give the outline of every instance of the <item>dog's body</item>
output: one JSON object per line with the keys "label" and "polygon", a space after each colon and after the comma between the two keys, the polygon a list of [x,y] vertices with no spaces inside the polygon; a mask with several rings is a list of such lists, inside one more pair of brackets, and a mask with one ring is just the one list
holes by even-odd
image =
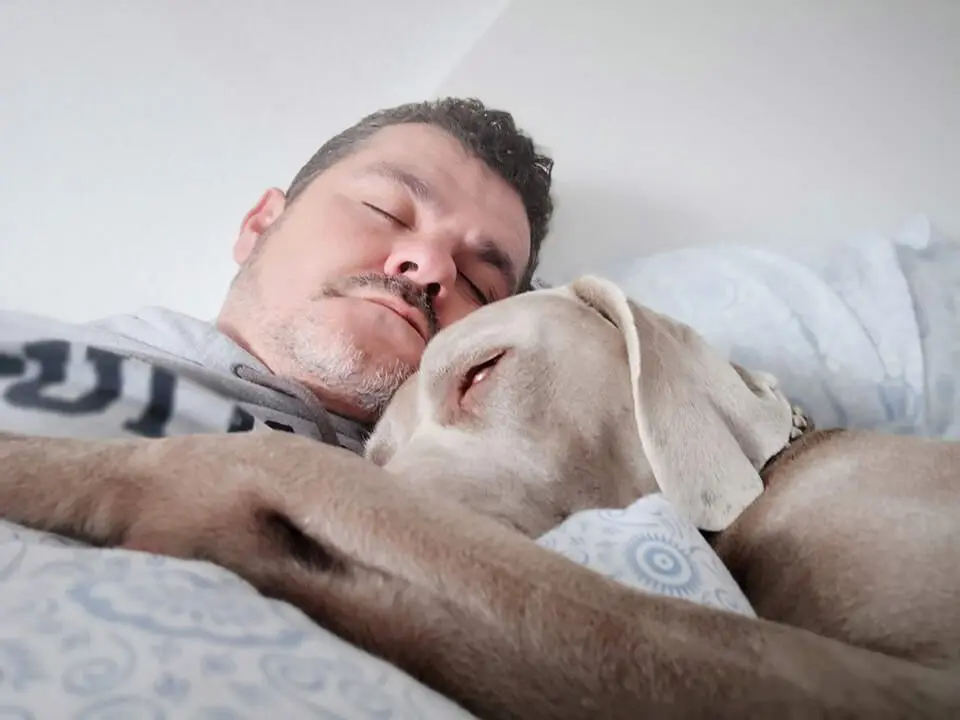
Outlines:
{"label": "dog's body", "polygon": [[[535,537],[573,511],[590,507],[618,507],[659,487],[710,532],[713,545],[761,617],[913,661],[955,668],[960,685],[960,443],[847,431],[809,432],[790,444],[794,417],[774,378],[724,363],[688,328],[630,303],[613,289],[586,283],[575,291],[585,306],[574,310],[555,296],[517,302],[508,332],[489,322],[465,322],[447,332],[445,346],[458,348],[425,357],[424,378],[404,388],[367,445],[370,458],[401,476],[412,478]],[[490,388],[477,388],[483,411],[473,418],[445,419],[451,389],[436,379],[451,374],[448,369],[489,357],[491,342],[483,331],[496,330],[496,343],[531,357],[501,360]],[[449,450],[479,457],[479,445],[493,446],[506,430],[525,440],[525,452],[501,466],[495,453],[488,474],[473,470],[438,487],[424,466],[450,467],[455,461]],[[750,448],[751,462],[731,472],[727,449],[732,436],[738,449]],[[565,354],[562,347],[572,336],[592,338],[590,345]],[[504,487],[526,489],[507,503],[501,495]],[[507,407],[538,413],[517,421]],[[730,486],[738,487],[730,509],[722,507]],[[556,485],[546,498],[533,493]],[[623,390],[634,379],[632,394]]]}
{"label": "dog's body", "polygon": [[766,490],[713,544],[760,616],[854,644],[932,665],[954,666],[960,684],[960,444],[861,432],[833,431],[805,435],[763,469]]}
{"label": "dog's body", "polygon": [[[791,409],[771,378],[730,366],[685,327],[631,304],[607,283],[587,279],[567,288],[528,294],[481,310],[439,334],[425,354],[420,373],[399,392],[367,448],[374,465],[345,452],[281,433],[91,442],[0,437],[0,512],[8,519],[89,539],[183,557],[206,557],[235,571],[266,593],[292,602],[347,639],[384,656],[484,718],[755,717],[947,718],[960,716],[960,562],[960,445],[851,433],[813,433],[790,444]],[[755,620],[671,599],[640,594],[567,561],[529,541],[580,508],[620,507],[658,488],[705,531],[716,532],[715,546],[765,620]]]}

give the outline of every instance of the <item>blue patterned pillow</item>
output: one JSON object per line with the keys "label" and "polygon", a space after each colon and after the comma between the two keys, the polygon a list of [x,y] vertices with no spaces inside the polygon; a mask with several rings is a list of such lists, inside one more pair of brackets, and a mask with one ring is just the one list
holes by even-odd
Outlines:
{"label": "blue patterned pillow", "polygon": [[666,595],[755,617],[752,607],[728,571],[694,525],[682,517],[661,494],[653,494],[640,499],[624,510],[591,510],[578,512],[539,539],[538,543],[609,578],[654,595]]}

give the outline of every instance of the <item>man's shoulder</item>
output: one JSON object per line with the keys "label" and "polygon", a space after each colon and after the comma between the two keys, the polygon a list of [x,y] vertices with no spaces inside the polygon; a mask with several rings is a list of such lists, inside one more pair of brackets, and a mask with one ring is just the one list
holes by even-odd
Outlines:
{"label": "man's shoulder", "polygon": [[208,324],[177,312],[163,308],[147,308],[135,313],[115,315],[88,322],[71,322],[48,316],[13,310],[0,310],[0,343],[22,343],[60,341],[104,348],[124,354],[148,355],[163,354],[178,356],[180,350],[190,350],[190,344],[182,336],[186,334],[183,327],[201,326],[209,328]]}
{"label": "man's shoulder", "polygon": [[168,308],[149,306],[130,313],[116,314],[83,324],[92,334],[110,338],[121,350],[152,351],[192,361],[197,361],[197,355],[202,353],[202,347],[219,334],[212,324]]}
{"label": "man's shoulder", "polygon": [[[255,417],[270,427],[321,439],[320,422],[331,421],[342,446],[359,453],[365,436],[365,428],[351,421],[328,415],[307,403],[295,393],[277,387],[277,383],[242,378],[232,371],[235,365],[243,365],[266,378],[271,375],[264,366],[219,330],[215,325],[166,308],[149,307],[130,314],[115,315],[87,323],[74,323],[18,311],[0,310],[0,381],[16,382],[17,378],[3,373],[4,368],[25,372],[27,359],[51,362],[59,369],[49,374],[49,378],[59,378],[70,359],[79,365],[97,363],[88,348],[97,348],[168,371],[197,384],[243,409],[245,416]],[[199,395],[183,383],[176,383],[182,396],[174,405],[189,416],[191,410],[205,417],[210,413],[203,405],[222,406],[210,394]],[[130,376],[119,379],[120,389],[136,402],[142,401],[128,381],[138,372],[146,377],[135,362]],[[68,372],[72,380],[82,385],[86,375]],[[0,416],[5,409],[0,397]],[[170,406],[172,397],[162,401]],[[56,347],[57,343],[71,346]]]}
{"label": "man's shoulder", "polygon": [[0,341],[10,343],[23,343],[57,339],[73,342],[83,342],[92,335],[100,334],[107,335],[106,331],[98,330],[76,323],[62,320],[48,316],[23,311],[0,309]]}
{"label": "man's shoulder", "polygon": [[0,310],[0,426],[4,431],[29,435],[100,438],[138,436],[155,437],[202,432],[231,432],[266,428],[237,399],[206,384],[198,373],[178,372],[185,363],[163,359],[163,352],[136,337],[150,334],[146,329],[126,335],[123,328],[132,321],[115,318],[108,322],[77,323],[20,311]]}

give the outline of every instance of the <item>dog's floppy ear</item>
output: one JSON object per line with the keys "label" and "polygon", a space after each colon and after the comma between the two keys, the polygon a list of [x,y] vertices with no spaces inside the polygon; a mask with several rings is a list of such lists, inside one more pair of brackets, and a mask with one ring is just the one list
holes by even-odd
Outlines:
{"label": "dog's floppy ear", "polygon": [[631,302],[615,284],[600,278],[588,276],[572,282],[568,289],[582,302],[599,312],[621,330],[625,339],[631,376],[636,421],[644,451],[663,495],[701,529],[711,531],[725,530],[764,489],[758,470],[789,441],[792,425],[791,407],[771,375],[753,374],[732,365],[710,346],[692,328]]}

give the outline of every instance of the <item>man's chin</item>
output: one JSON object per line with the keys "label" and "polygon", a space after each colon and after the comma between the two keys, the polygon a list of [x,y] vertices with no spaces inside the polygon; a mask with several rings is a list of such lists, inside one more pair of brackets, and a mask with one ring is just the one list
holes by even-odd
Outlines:
{"label": "man's chin", "polygon": [[323,318],[328,322],[318,322],[307,329],[302,327],[294,336],[295,355],[298,361],[295,372],[312,387],[315,393],[333,412],[365,421],[378,417],[394,393],[418,368],[425,344],[421,336],[407,327],[391,326],[380,328],[383,332],[355,334],[346,329],[356,324],[346,322],[346,328],[337,332],[330,332],[329,319]]}
{"label": "man's chin", "polygon": [[361,375],[354,376],[344,383],[331,390],[325,399],[328,409],[339,414],[364,422],[375,422],[383,412],[397,391],[412,373],[407,367],[401,368],[393,366],[369,369]]}
{"label": "man's chin", "polygon": [[363,355],[365,365],[374,370],[379,369],[383,371],[400,368],[408,368],[408,373],[416,371],[426,346],[425,342],[422,337],[414,332],[391,333],[373,338],[354,338],[353,346]]}
{"label": "man's chin", "polygon": [[331,377],[329,385],[333,391],[341,390],[344,399],[355,403],[367,413],[371,413],[378,416],[397,390],[416,370],[419,363],[419,356],[415,364],[396,353],[384,352],[382,348],[375,348],[380,352],[364,352],[361,348],[357,363],[350,372],[337,378]]}

